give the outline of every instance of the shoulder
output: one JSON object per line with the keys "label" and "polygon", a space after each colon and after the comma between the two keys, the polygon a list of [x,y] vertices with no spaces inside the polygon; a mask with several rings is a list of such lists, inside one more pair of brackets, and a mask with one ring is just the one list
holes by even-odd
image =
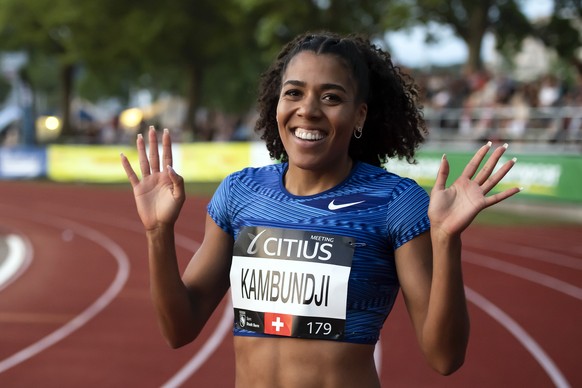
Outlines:
{"label": "shoulder", "polygon": [[222,181],[217,190],[220,194],[230,200],[235,199],[249,198],[260,194],[271,196],[281,191],[281,182],[285,167],[282,163],[257,167],[248,167],[230,174]]}
{"label": "shoulder", "polygon": [[382,203],[386,205],[388,210],[387,216],[389,223],[393,227],[405,227],[407,223],[411,222],[416,223],[421,218],[425,218],[428,210],[429,198],[428,192],[414,180],[388,171],[382,167],[378,167],[363,163],[360,163],[355,174],[354,181],[355,187],[368,187],[368,195],[376,197],[376,203]]}
{"label": "shoulder", "polygon": [[284,165],[279,163],[258,167],[248,167],[230,174],[224,179],[231,182],[251,181],[262,182],[267,181],[271,181],[281,176],[284,169]]}
{"label": "shoulder", "polygon": [[366,184],[376,186],[384,191],[384,194],[398,195],[407,190],[424,190],[416,181],[410,178],[401,176],[397,174],[390,172],[384,168],[375,166],[362,162],[360,162],[353,176],[354,181],[362,183],[366,181]]}

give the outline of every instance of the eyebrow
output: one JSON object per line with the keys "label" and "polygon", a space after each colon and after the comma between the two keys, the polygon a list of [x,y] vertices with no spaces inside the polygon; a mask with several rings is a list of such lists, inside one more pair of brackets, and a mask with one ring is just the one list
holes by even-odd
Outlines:
{"label": "eyebrow", "polygon": [[[325,83],[320,86],[324,90],[339,90],[345,92],[343,93],[347,93],[347,90],[342,86],[338,84],[330,83]],[[306,83],[302,81],[294,80],[288,80],[282,85],[285,86],[289,84],[294,86],[305,87]]]}

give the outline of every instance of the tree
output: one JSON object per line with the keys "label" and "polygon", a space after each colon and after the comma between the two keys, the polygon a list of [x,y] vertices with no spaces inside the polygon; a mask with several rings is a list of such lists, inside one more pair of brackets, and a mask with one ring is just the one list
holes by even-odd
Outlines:
{"label": "tree", "polygon": [[[61,100],[59,109],[63,120],[63,136],[68,137],[74,133],[70,125],[70,101],[74,90],[75,72],[81,68],[92,74],[100,74],[102,80],[107,78],[123,84],[131,83],[148,71],[161,78],[160,71],[180,68],[185,74],[188,98],[190,102],[187,126],[192,120],[201,77],[204,67],[211,63],[218,52],[228,49],[228,33],[230,26],[222,11],[229,8],[229,2],[174,0],[164,2],[127,0],[104,0],[97,2],[80,2],[73,0],[0,0],[0,48],[26,51],[30,54],[31,62],[38,58],[55,58],[59,71],[59,80]],[[128,79],[123,81],[120,75]]]}
{"label": "tree", "polygon": [[396,20],[390,17],[404,8],[394,1],[364,0],[303,0],[291,2],[283,2],[276,0],[237,0],[244,5],[247,13],[253,20],[257,20],[254,35],[261,46],[266,49],[265,55],[272,58],[282,45],[298,34],[306,31],[321,30],[328,30],[340,33],[363,33],[376,38],[380,38],[386,28]]}
{"label": "tree", "polygon": [[164,77],[165,73],[178,71],[182,74],[176,87],[181,88],[188,104],[183,129],[196,132],[194,123],[195,113],[199,104],[202,87],[202,81],[208,69],[227,53],[235,49],[240,35],[246,33],[237,28],[237,7],[229,0],[218,2],[211,0],[200,0],[195,2],[187,0],[168,0],[164,2],[145,0],[140,2],[139,7],[135,7],[122,18],[129,27],[127,32],[134,42],[130,48],[132,58],[141,58],[144,70],[153,80]]}
{"label": "tree", "polygon": [[519,51],[522,41],[527,37],[534,37],[543,42],[547,47],[554,48],[560,57],[572,59],[573,55],[581,44],[580,33],[573,22],[581,17],[582,0],[554,0],[554,12],[547,20],[529,21],[522,10],[525,1],[513,0],[451,0],[447,1],[435,0],[417,0],[411,3],[403,0],[412,7],[410,24],[418,23],[427,24],[435,22],[441,24],[450,26],[456,34],[466,43],[468,50],[468,58],[465,66],[466,72],[473,72],[482,69],[483,65],[481,54],[482,41],[485,34],[490,31],[496,37],[497,47],[503,53],[514,53]]}
{"label": "tree", "polygon": [[[0,8],[0,47],[7,50],[26,50],[32,58],[35,53],[43,53],[59,59],[60,76],[63,82],[67,83],[67,78],[72,76],[72,65],[67,59],[62,40],[66,38],[69,31],[58,23],[57,9],[51,2],[44,0],[2,0]],[[68,121],[64,120],[64,130],[69,131]],[[68,99],[67,92],[63,90],[62,100]],[[63,104],[63,108],[68,107],[68,104]]]}
{"label": "tree", "polygon": [[[120,3],[126,7],[132,2],[126,1],[78,2],[74,0],[1,0],[0,13],[0,48],[26,51],[29,56],[28,73],[39,75],[32,78],[33,88],[44,85],[52,88],[51,79],[56,78],[59,91],[59,111],[62,121],[62,138],[74,137],[74,129],[71,125],[70,105],[74,89],[75,74],[84,62],[91,63],[95,66],[102,66],[101,70],[105,72],[113,67],[117,67],[127,62],[123,54],[128,44],[124,42],[115,19],[109,15],[116,15],[116,8]],[[53,78],[46,70],[39,73],[36,69],[54,63],[58,74]]]}
{"label": "tree", "polygon": [[532,29],[527,19],[521,10],[516,0],[452,0],[448,1],[432,0],[416,0],[414,13],[418,21],[424,24],[434,22],[450,26],[456,34],[466,43],[468,50],[468,58],[464,68],[469,73],[483,69],[481,54],[483,38],[486,32],[490,31],[496,34],[499,43],[508,45],[519,42],[532,33]]}
{"label": "tree", "polygon": [[548,47],[554,48],[559,57],[574,65],[580,75],[582,75],[582,63],[578,56],[582,43],[580,28],[582,13],[582,0],[554,0],[554,9],[547,22],[539,25],[536,31],[536,36]]}

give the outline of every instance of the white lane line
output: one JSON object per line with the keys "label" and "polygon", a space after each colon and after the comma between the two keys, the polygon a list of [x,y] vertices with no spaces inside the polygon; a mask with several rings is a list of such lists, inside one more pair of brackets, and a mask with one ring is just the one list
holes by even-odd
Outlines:
{"label": "white lane line", "polygon": [[[99,232],[95,230],[70,221],[57,221],[50,226],[61,224],[64,230],[70,229],[99,245],[103,246],[115,259],[118,265],[118,269],[114,280],[105,292],[90,306],[70,321],[52,333],[33,344],[23,349],[0,362],[0,373],[4,372],[9,369],[29,359],[50,347],[68,336],[88,322],[112,302],[122,289],[126,282],[130,271],[129,261],[124,251],[115,242]],[[45,220],[36,222],[48,224]]]}
{"label": "white lane line", "polygon": [[0,266],[0,292],[19,277],[29,266],[32,261],[33,253],[32,245],[27,238],[15,234],[6,235],[6,241],[8,250],[8,254],[6,258]]}
{"label": "white lane line", "polygon": [[[178,387],[198,371],[198,369],[206,363],[214,353],[228,334],[232,331],[233,323],[233,315],[232,304],[229,300],[215,329],[192,358],[163,385],[164,388]],[[91,220],[102,223],[119,227],[139,233],[143,233],[143,227],[138,223],[132,222],[123,223],[123,228],[119,223],[113,224],[110,217],[106,218],[98,217],[91,217]],[[200,247],[200,243],[179,233],[175,235],[175,244],[193,253]]]}
{"label": "white lane line", "polygon": [[229,301],[216,328],[204,344],[191,360],[190,360],[169,380],[161,387],[168,388],[178,387],[194,374],[212,355],[220,345],[227,334],[231,332],[233,325],[233,316],[232,305]]}
{"label": "white lane line", "polygon": [[579,258],[560,253],[554,252],[550,250],[510,243],[498,242],[492,245],[490,244],[480,243],[476,241],[471,241],[465,246],[469,248],[476,248],[487,249],[488,252],[494,252],[513,255],[528,259],[531,259],[569,268],[578,270],[582,270],[582,260]]}
{"label": "white lane line", "polygon": [[382,361],[382,346],[380,341],[377,341],[374,352],[374,358],[376,370],[379,378],[381,377]]}
{"label": "white lane line", "polygon": [[[229,300],[217,325],[216,328],[190,360],[173,376],[162,386],[165,388],[178,387],[198,371],[200,367],[206,363],[220,345],[224,339],[232,330],[234,317],[233,316],[232,304]],[[86,213],[79,213],[78,218],[104,224],[138,233],[143,234],[143,227],[140,223],[133,221],[129,221],[101,214],[93,214],[89,215]],[[200,243],[181,234],[175,234],[176,245],[181,247],[193,253],[200,247]],[[116,219],[115,224],[110,220]]]}
{"label": "white lane line", "polygon": [[487,256],[466,251],[463,255],[463,261],[476,265],[512,275],[552,289],[564,294],[571,296],[582,301],[582,288],[576,286],[561,280],[539,272],[523,267]]}
{"label": "white lane line", "polygon": [[467,299],[478,307],[509,331],[526,349],[540,365],[548,375],[557,388],[569,388],[570,384],[553,361],[545,352],[541,347],[524,329],[506,313],[484,297],[467,286],[465,289]]}

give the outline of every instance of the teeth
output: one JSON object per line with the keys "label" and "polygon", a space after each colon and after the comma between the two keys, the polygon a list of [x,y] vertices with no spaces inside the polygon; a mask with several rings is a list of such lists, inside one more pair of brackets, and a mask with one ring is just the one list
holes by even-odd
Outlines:
{"label": "teeth", "polygon": [[309,131],[302,129],[298,128],[295,132],[295,136],[303,140],[309,140],[313,141],[316,140],[320,140],[324,138],[324,135],[318,131]]}

